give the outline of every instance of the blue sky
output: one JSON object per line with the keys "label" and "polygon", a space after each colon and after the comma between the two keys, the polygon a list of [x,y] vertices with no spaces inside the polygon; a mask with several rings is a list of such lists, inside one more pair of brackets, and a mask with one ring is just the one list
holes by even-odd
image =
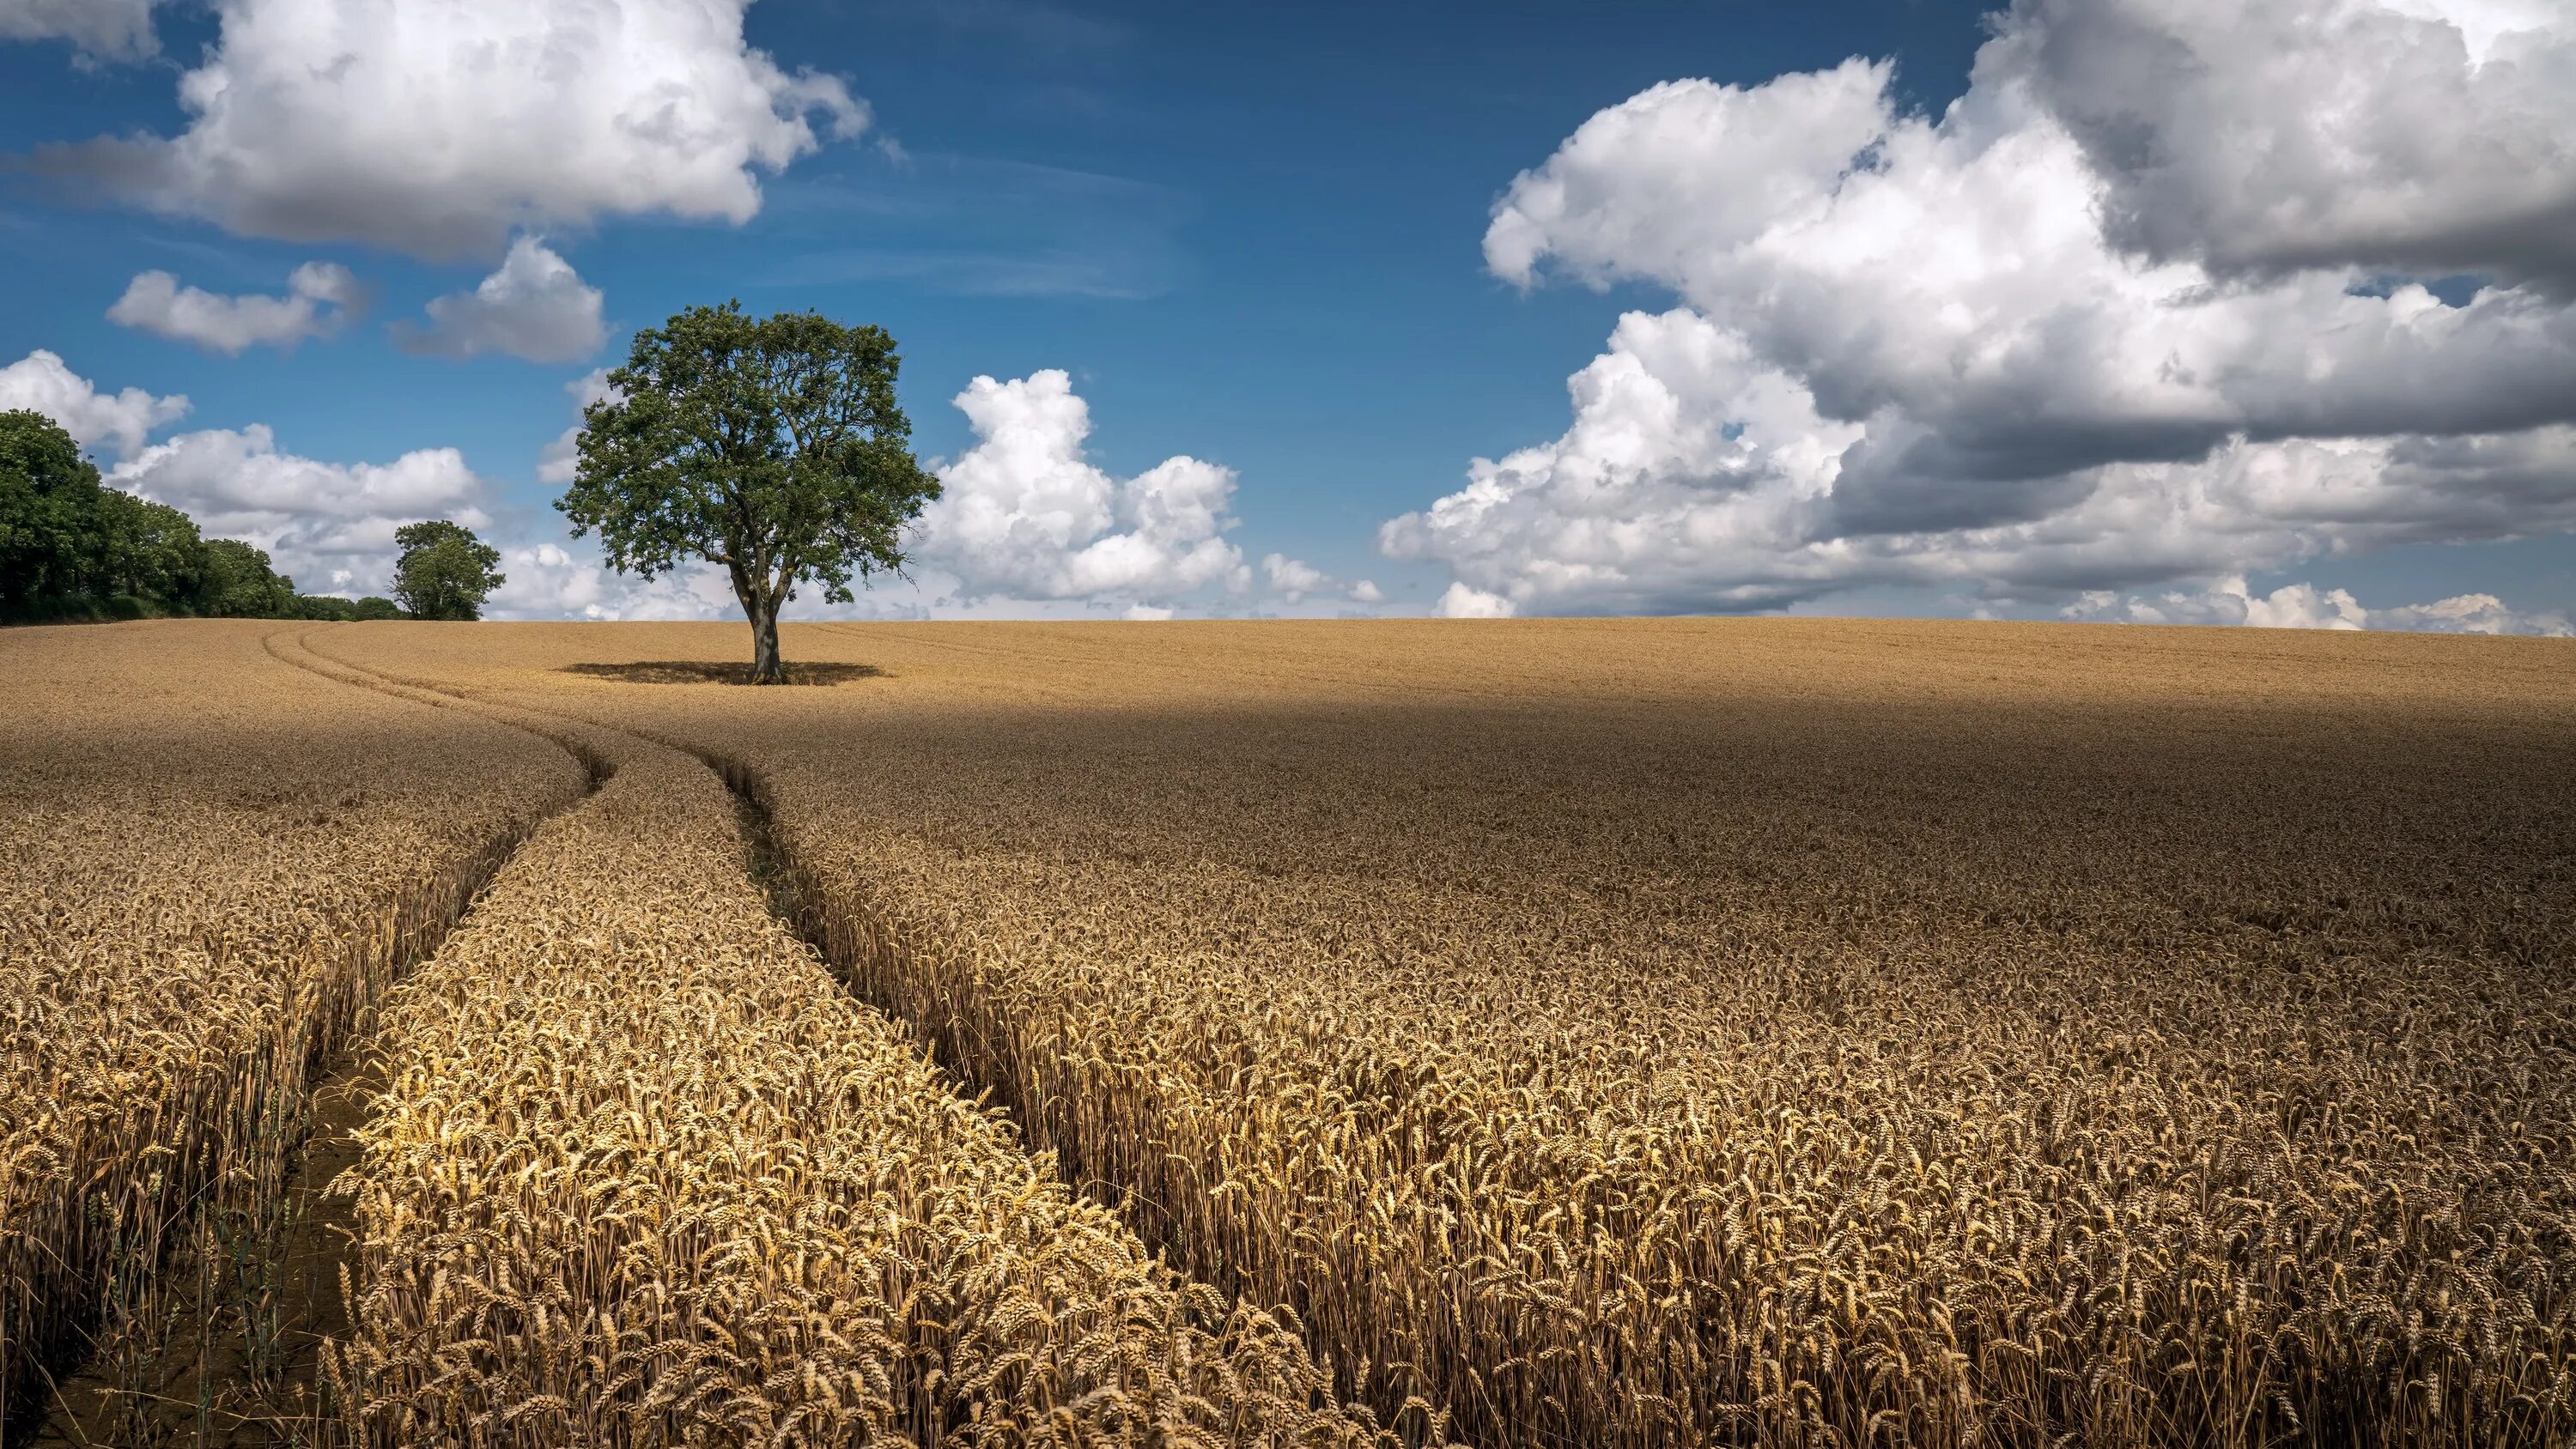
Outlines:
{"label": "blue sky", "polygon": [[[2364,492],[2407,464],[2404,439],[2518,438],[2531,457],[2490,508],[2379,505],[2341,524],[2175,514],[2172,527],[2266,543],[2181,550],[2137,533],[2092,541],[2080,561],[2028,530],[2049,524],[2044,504],[1945,513],[1884,549],[1773,511],[1759,527],[1711,510],[1748,470],[1778,463],[1782,430],[1830,430],[1894,365],[1829,356],[1755,295],[1727,228],[1732,199],[1782,185],[1771,170],[1702,201],[1679,176],[1769,159],[1873,107],[1834,184],[1905,177],[1906,121],[1936,123],[1998,25],[1973,5],[1931,3],[1311,6],[1036,4],[1035,0],[758,0],[740,33],[784,71],[836,76],[870,124],[836,138],[816,114],[814,145],[776,169],[753,163],[758,211],[739,223],[638,205],[554,204],[540,175],[490,238],[459,250],[359,221],[306,224],[107,183],[56,149],[106,136],[177,137],[193,124],[177,93],[183,71],[245,55],[263,6],[287,18],[365,12],[371,0],[114,1],[150,18],[155,54],[128,39],[48,36],[31,0],[0,0],[0,366],[40,349],[101,391],[188,397],[186,416],[150,435],[268,428],[275,453],[345,468],[454,448],[489,532],[516,548],[559,543],[539,456],[574,421],[567,383],[620,358],[630,329],[712,300],[884,324],[901,341],[904,397],[924,455],[955,461],[979,442],[951,399],[975,377],[1066,375],[1089,412],[1081,459],[1121,486],[1182,454],[1234,471],[1221,510],[1234,569],[1112,580],[1020,555],[971,559],[961,523],[941,545],[960,560],[902,606],[936,613],[1804,610],[2334,622],[2336,589],[2367,613],[2496,594],[2506,627],[2546,626],[2576,605],[2571,487],[2547,407],[2404,423]],[[469,291],[502,264],[505,236],[532,235],[599,294],[604,342],[574,358],[409,351],[433,298]],[[222,295],[282,295],[299,265],[341,264],[369,294],[363,316],[329,335],[227,355],[106,316],[139,273]],[[1748,460],[1657,435],[1632,512],[1564,501],[1590,466],[1576,440],[1586,417],[1568,399],[1568,377],[1595,364],[1639,367],[1667,408],[1705,413],[1768,451]],[[1752,424],[1717,416],[1749,395],[1652,360],[1672,338],[1605,345],[1624,311],[1753,338],[1762,373],[1806,386],[1821,423]],[[2282,406],[2247,404],[2179,443],[2076,449],[2028,497],[2137,488],[2121,528],[2183,486],[2098,469],[2220,468],[2230,435],[2267,448]],[[2545,265],[2524,275],[2489,269],[2530,240],[2456,238],[2395,269],[2382,237],[2302,265],[2386,282],[2458,271],[2493,294],[2549,298]],[[2140,268],[2179,259],[2293,305],[2224,201],[2202,196],[2205,226],[2179,243],[2113,236]],[[1953,398],[1903,401],[1858,446],[1928,431],[1945,443],[2050,412],[2061,400],[2018,396],[1991,416]],[[1512,506],[1476,524],[1417,527],[1404,546],[1380,535],[1460,491],[1472,460],[1554,447],[1546,462],[1505,469]],[[1730,89],[1677,98],[1656,133],[1577,155],[1573,137],[1660,82],[1704,77]],[[2576,328],[2548,315],[2458,366],[2563,366]],[[715,607],[593,585],[517,600],[523,612]],[[1880,486],[1893,497],[1993,494],[1979,468],[1927,464]],[[308,571],[353,565],[353,587],[376,578],[347,533],[338,554],[289,528],[278,551]],[[1813,113],[1777,79],[1889,60]],[[1541,260],[1519,274],[1488,245],[1499,206],[1529,221]],[[2494,124],[2570,147],[2567,107],[2526,100]],[[2066,13],[2122,9],[2112,2],[2025,4],[2017,33],[2075,34]],[[1262,581],[1276,552],[1334,581],[1293,601]],[[223,489],[167,469],[133,484],[185,501]],[[1674,549],[1611,539],[1619,524],[1708,546]],[[2567,51],[2569,25],[2533,22],[2544,59]],[[249,529],[292,513],[273,494],[240,515]],[[2045,124],[2083,139],[2079,94]],[[1515,177],[1548,166],[1566,183],[1515,191]],[[2324,178],[2330,198],[2389,179]],[[1975,325],[2045,334],[2025,315]],[[1381,588],[1370,603],[1348,597],[1360,579]]]}

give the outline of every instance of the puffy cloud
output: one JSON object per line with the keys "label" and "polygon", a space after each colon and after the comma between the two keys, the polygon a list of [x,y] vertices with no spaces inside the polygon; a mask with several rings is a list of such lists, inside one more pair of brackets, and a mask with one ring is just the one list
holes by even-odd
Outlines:
{"label": "puffy cloud", "polygon": [[1476,589],[1462,582],[1453,582],[1443,594],[1436,605],[1439,616],[1449,618],[1505,618],[1513,616],[1517,611],[1511,600],[1492,593]]}
{"label": "puffy cloud", "polygon": [[332,335],[366,302],[364,289],[350,270],[336,263],[311,262],[294,269],[285,298],[263,295],[228,296],[180,285],[171,273],[155,270],[138,274],[106,315],[111,321],[235,356],[254,345],[267,344],[290,350],[304,339]]}
{"label": "puffy cloud", "polygon": [[426,304],[431,320],[427,328],[401,328],[396,334],[407,351],[458,358],[494,351],[536,362],[570,362],[594,354],[606,341],[601,291],[584,283],[572,266],[535,237],[521,237],[513,243],[501,265],[471,292],[440,296]]}
{"label": "puffy cloud", "polygon": [[1087,460],[1082,445],[1090,430],[1089,410],[1064,371],[1048,369],[1005,383],[980,375],[954,400],[974,428],[977,444],[939,470],[945,492],[922,515],[917,553],[924,564],[954,578],[954,602],[1078,600],[1111,606],[1162,606],[1214,583],[1247,588],[1251,579],[1240,550],[1220,536],[1234,524],[1228,508],[1237,477],[1231,469],[1177,455],[1122,483]]}
{"label": "puffy cloud", "polygon": [[504,583],[488,600],[487,617],[506,619],[717,619],[740,614],[722,570],[701,564],[664,574],[651,581],[610,573],[594,545],[541,541],[502,546]]}
{"label": "puffy cloud", "polygon": [[761,206],[757,170],[777,171],[818,146],[817,122],[844,138],[864,130],[869,113],[837,77],[786,72],[743,39],[744,0],[218,0],[221,35],[178,91],[190,123],[180,135],[106,138],[39,151],[37,164],[166,214],[201,217],[240,233],[298,241],[355,240],[432,258],[496,250],[512,229],[583,225],[600,216],[655,213],[743,222]]}
{"label": "puffy cloud", "polygon": [[448,518],[478,529],[490,524],[480,505],[485,488],[455,448],[418,449],[386,464],[333,464],[281,452],[269,427],[255,424],[240,430],[220,429],[183,433],[127,459],[107,475],[111,484],[189,513],[207,536],[243,539],[269,551],[278,568],[309,588],[322,580],[360,592],[380,591],[389,585],[397,527],[426,518]]}
{"label": "puffy cloud", "polygon": [[1371,605],[1383,603],[1385,596],[1380,587],[1370,580],[1359,580],[1352,585],[1349,591],[1349,597],[1353,602]]}
{"label": "puffy cloud", "polygon": [[108,395],[70,370],[59,355],[41,348],[0,370],[0,410],[30,409],[47,415],[87,449],[106,445],[120,456],[133,454],[151,432],[186,414],[191,404],[184,395],[156,396],[132,386]]}
{"label": "puffy cloud", "polygon": [[2368,609],[2347,589],[2322,590],[2307,582],[2290,583],[2265,594],[2253,594],[2243,578],[2228,578],[2206,591],[2173,591],[2144,595],[2092,590],[2061,611],[2066,617],[2148,623],[2241,625],[2252,627],[2544,635],[2562,637],[2576,633],[2564,613],[2519,613],[2493,594],[2463,594],[2428,604]]}
{"label": "puffy cloud", "polygon": [[[1592,118],[1497,203],[1485,255],[1505,279],[1653,282],[1680,294],[1683,309],[1623,317],[1605,354],[1569,381],[1575,419],[1560,439],[1472,466],[1466,487],[1380,530],[1387,553],[1446,561],[1470,591],[1536,610],[1772,608],[1860,584],[1937,584],[2003,600],[2236,575],[2384,543],[2501,537],[2576,524],[2576,308],[2553,282],[2576,276],[2576,234],[2560,192],[2576,143],[2576,87],[2553,84],[2576,37],[2568,11],[2514,0],[2311,0],[2250,6],[2213,0],[2023,0],[1980,54],[1970,91],[1938,119],[1898,113],[1886,65],[1858,61],[1745,89],[1692,80],[1657,86]],[[2459,104],[2395,103],[2419,144],[2357,110],[2380,78],[2420,72]],[[2489,276],[2462,306],[2387,268],[2416,263]],[[2497,156],[2529,174],[2505,188]]]}
{"label": "puffy cloud", "polygon": [[2261,598],[2246,597],[2244,624],[2255,627],[2357,630],[2366,626],[2369,615],[2349,591],[2341,589],[2321,591],[2308,583],[2289,584]]}
{"label": "puffy cloud", "polygon": [[0,0],[0,40],[64,39],[72,43],[86,60],[141,61],[159,52],[151,14],[156,0]]}
{"label": "puffy cloud", "polygon": [[2429,604],[2370,611],[2366,627],[2431,632],[2538,635],[2552,637],[2576,637],[2576,627],[2565,612],[2524,613],[2509,608],[2495,594],[2475,593],[2455,596]]}
{"label": "puffy cloud", "polygon": [[[540,481],[558,486],[575,481],[578,464],[578,440],[584,424],[577,421],[541,451],[538,471]],[[607,370],[602,367],[566,384],[566,391],[574,397],[577,411],[621,395],[607,383]]]}
{"label": "puffy cloud", "polygon": [[1979,82],[2024,81],[2081,144],[2105,184],[2103,203],[2112,239],[2152,258],[2197,260],[2223,276],[2345,266],[2425,273],[2484,272],[2549,280],[2562,294],[2576,287],[2576,33],[2563,0],[2331,0],[2303,5],[2232,0],[2023,0],[1980,65]]}
{"label": "puffy cloud", "polygon": [[1520,175],[1496,207],[1485,241],[1486,260],[1496,274],[1527,286],[1545,261],[1553,261],[1596,283],[1627,275],[1667,276],[1685,270],[1706,254],[1757,241],[1789,214],[1829,197],[1859,155],[1886,135],[1891,119],[1885,92],[1894,66],[1855,58],[1830,71],[1785,75],[1752,90],[1694,79],[1660,84],[1588,119],[1542,168]]}
{"label": "puffy cloud", "polygon": [[2252,627],[2357,630],[2366,627],[2370,614],[2347,589],[2321,590],[2306,582],[2287,584],[2265,595],[2252,594],[2243,578],[2227,578],[2206,590],[2171,590],[2145,594],[2103,590],[2088,591],[2059,611],[2066,618],[2152,624],[2243,625]]}
{"label": "puffy cloud", "polygon": [[1970,525],[1851,528],[1836,493],[1879,424],[1827,419],[1810,391],[1704,315],[1679,311],[1623,316],[1608,352],[1570,380],[1576,421],[1561,439],[1474,464],[1467,487],[1382,527],[1379,544],[1389,555],[1444,560],[1473,591],[1509,599],[1525,611],[1650,612],[1776,608],[1858,585],[1932,586],[1994,598],[2051,600],[2178,579],[2211,579],[2389,544],[2497,537],[2576,526],[2576,428],[2560,425],[2500,435],[2226,439],[2198,459],[2108,463],[2043,480],[2039,504],[2026,515]]}
{"label": "puffy cloud", "polygon": [[1292,603],[1300,601],[1308,595],[1319,592],[1333,584],[1330,576],[1302,561],[1275,552],[1263,556],[1261,570],[1269,589]]}

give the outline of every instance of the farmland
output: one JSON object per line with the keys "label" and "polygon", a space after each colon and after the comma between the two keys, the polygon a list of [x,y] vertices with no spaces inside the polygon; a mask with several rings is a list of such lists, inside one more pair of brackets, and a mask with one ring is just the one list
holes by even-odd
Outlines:
{"label": "farmland", "polygon": [[[738,626],[275,626],[274,661],[384,731],[451,734],[535,772],[508,796],[555,809],[368,1037],[385,1084],[360,1134],[357,1331],[333,1353],[349,1425],[380,1442],[660,1442],[654,1435],[1144,1442],[1181,1420],[1220,1443],[1455,1439],[1490,1445],[1760,1443],[2556,1443],[2576,1414],[2576,652],[2559,641],[1773,620],[1476,624],[790,626],[785,651],[827,686],[747,691],[707,680]],[[102,845],[55,862],[57,897],[109,878]],[[138,767],[119,800],[215,789],[213,769],[158,785]],[[575,806],[563,772],[577,754],[606,782]],[[83,970],[138,971],[159,947],[140,942]],[[217,686],[137,655],[174,695]]]}
{"label": "farmland", "polygon": [[1074,1196],[992,1116],[954,1092],[896,1024],[843,996],[814,954],[772,915],[750,876],[731,795],[704,763],[649,739],[518,715],[563,739],[606,780],[594,797],[539,831],[429,966],[398,990],[383,1032],[389,1085],[365,1134],[355,1339],[336,1354],[330,1375],[361,1442],[576,1444],[937,1442],[953,1432],[990,1442],[1114,1442],[1194,1432],[1223,1443],[1368,1444],[1369,1431],[1328,1405],[1303,1345],[1273,1319],[1176,1280],[1109,1213]]}
{"label": "farmland", "polygon": [[[274,1238],[279,1191],[317,1075],[371,1014],[397,972],[429,943],[538,816],[578,794],[581,775],[561,753],[519,732],[349,689],[279,662],[262,647],[272,625],[209,624],[0,634],[0,714],[8,742],[0,789],[0,1289],[0,1369],[19,1404],[53,1371],[94,1346],[132,1377],[174,1295],[204,1299],[200,1330],[237,1342],[277,1323],[287,1285],[254,1277],[217,1284],[234,1249]],[[209,1384],[203,1415],[219,1422],[244,1409],[241,1383]],[[280,1365],[242,1361],[240,1377],[266,1377]],[[125,1384],[135,1393],[169,1388],[152,1376]]]}

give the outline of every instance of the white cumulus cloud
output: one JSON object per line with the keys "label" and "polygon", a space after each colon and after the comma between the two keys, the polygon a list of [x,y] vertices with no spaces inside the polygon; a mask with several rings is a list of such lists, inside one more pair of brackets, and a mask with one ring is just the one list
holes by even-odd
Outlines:
{"label": "white cumulus cloud", "polygon": [[290,350],[303,340],[335,334],[365,302],[365,291],[349,268],[336,263],[311,262],[294,269],[286,297],[255,295],[227,296],[180,284],[171,273],[156,270],[139,273],[107,314],[110,321],[235,356],[255,345],[271,345]]}
{"label": "white cumulus cloud", "polygon": [[2427,632],[2540,635],[2550,637],[2576,637],[2576,626],[2563,611],[2527,613],[2510,608],[2494,594],[2474,593],[2451,597],[2428,604],[2368,611],[2366,627]]}
{"label": "white cumulus cloud", "polygon": [[661,213],[742,223],[760,209],[759,171],[776,172],[832,136],[856,136],[868,125],[867,108],[834,76],[786,71],[743,39],[744,0],[218,0],[219,37],[178,88],[188,125],[178,135],[114,137],[40,150],[36,164],[166,214],[199,217],[239,233],[296,241],[355,240],[433,259],[496,251],[512,230],[584,225],[603,216]]}
{"label": "white cumulus cloud", "polygon": [[[1938,118],[1900,112],[1887,65],[1861,61],[1746,88],[1693,80],[1659,85],[1593,117],[1497,203],[1485,255],[1506,280],[1653,283],[1685,305],[1622,317],[1604,354],[1569,381],[1574,421],[1561,438],[1472,465],[1466,487],[1380,530],[1386,553],[1446,562],[1468,594],[1535,611],[1773,608],[1860,585],[1930,585],[2008,602],[2222,579],[2393,542],[2496,538],[2576,525],[2576,85],[2561,84],[2576,38],[2576,11],[2522,0],[2022,0],[1979,54],[1970,91]],[[2460,272],[2484,279],[2452,306],[2426,285]]]}
{"label": "white cumulus cloud", "polygon": [[2093,159],[2113,240],[2153,258],[2200,260],[2224,275],[2347,266],[2419,272],[2489,272],[2576,285],[2576,34],[2565,0],[2324,0],[2301,4],[2236,0],[2027,0],[1984,66],[2026,81]]}
{"label": "white cumulus cloud", "polygon": [[1504,618],[1513,616],[1517,611],[1512,601],[1499,595],[1477,589],[1462,582],[1453,582],[1444,592],[1436,606],[1439,616],[1449,618]]}
{"label": "white cumulus cloud", "polygon": [[1291,603],[1299,602],[1305,597],[1330,587],[1334,583],[1330,576],[1303,561],[1274,552],[1263,556],[1261,569],[1268,588]]}
{"label": "white cumulus cloud", "polygon": [[980,375],[954,400],[975,429],[976,445],[939,470],[944,492],[921,516],[917,553],[922,563],[953,578],[956,602],[1077,600],[1111,606],[1169,607],[1176,599],[1213,584],[1247,588],[1250,578],[1240,550],[1221,536],[1235,523],[1228,508],[1237,477],[1232,470],[1183,455],[1169,458],[1133,478],[1119,481],[1086,459],[1083,444],[1090,430],[1089,410],[1062,370],[1049,369],[1003,383]]}
{"label": "white cumulus cloud", "polygon": [[183,433],[128,458],[109,473],[108,482],[141,496],[173,506],[195,518],[205,536],[243,539],[268,551],[278,569],[311,590],[326,582],[358,592],[381,592],[390,585],[397,527],[427,518],[447,518],[477,529],[490,525],[481,505],[486,488],[454,447],[415,450],[384,464],[322,462],[281,451],[266,424]]}
{"label": "white cumulus cloud", "polygon": [[2171,624],[2240,625],[2255,627],[2348,630],[2364,629],[2567,637],[2576,632],[2563,612],[2518,612],[2491,593],[2464,594],[2421,605],[2368,608],[2346,588],[2321,589],[2308,582],[2291,583],[2258,595],[2240,578],[2229,578],[2204,591],[2181,590],[2125,594],[2115,591],[2089,591],[2060,611],[2068,618]]}
{"label": "white cumulus cloud", "polygon": [[495,352],[538,362],[570,362],[592,355],[606,342],[602,291],[585,284],[571,265],[535,237],[521,237],[513,243],[500,266],[469,292],[438,296],[426,305],[431,320],[426,327],[401,327],[396,336],[406,351],[459,358]]}
{"label": "white cumulus cloud", "polygon": [[505,619],[716,619],[740,616],[740,609],[720,568],[692,565],[647,581],[607,570],[596,547],[586,542],[502,544],[504,584],[487,600],[486,617]]}
{"label": "white cumulus cloud", "polygon": [[191,404],[184,395],[156,396],[131,385],[114,394],[99,391],[89,380],[73,373],[58,354],[38,348],[0,371],[0,410],[32,410],[50,417],[85,448],[107,447],[120,457],[140,449],[150,433],[186,414]]}
{"label": "white cumulus cloud", "polygon": [[155,0],[0,0],[0,39],[22,40],[59,39],[70,41],[87,60],[142,61],[159,52],[152,16]]}
{"label": "white cumulus cloud", "polygon": [[[577,421],[541,450],[538,471],[540,481],[558,486],[575,481],[579,461],[578,442],[583,424]],[[621,395],[607,383],[607,369],[600,367],[566,384],[565,389],[574,399],[577,412],[595,403],[612,399]]]}

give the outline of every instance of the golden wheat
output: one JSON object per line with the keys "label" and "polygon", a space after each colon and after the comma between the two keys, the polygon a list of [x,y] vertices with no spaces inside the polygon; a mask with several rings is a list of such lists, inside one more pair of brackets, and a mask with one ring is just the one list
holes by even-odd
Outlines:
{"label": "golden wheat", "polygon": [[164,1268],[195,1230],[238,1232],[271,1209],[303,1124],[308,1088],[406,960],[451,919],[476,881],[543,810],[576,794],[581,776],[539,740],[461,716],[436,717],[290,669],[263,650],[261,624],[10,630],[0,640],[0,1176],[0,1384],[19,1413],[94,1342],[120,1344],[161,1317]]}
{"label": "golden wheat", "polygon": [[[357,1439],[378,1444],[1363,1444],[1388,1437],[1334,1405],[1293,1324],[1175,1278],[1108,1210],[1072,1194],[995,1113],[955,1093],[907,1032],[845,997],[814,952],[775,918],[749,874],[732,795],[700,760],[634,736],[482,703],[473,706],[557,736],[609,778],[591,799],[536,831],[433,959],[396,990],[379,1044],[386,1088],[364,1133],[353,1341],[337,1354],[334,1377]],[[1425,1405],[1411,1427],[1437,1430]]]}
{"label": "golden wheat", "polygon": [[755,774],[862,994],[921,1027],[962,1077],[994,1088],[1078,1180],[1105,1183],[1140,1234],[1219,1291],[1290,1306],[1353,1398],[1447,1402],[1468,1438],[1499,1443],[2560,1443],[2576,1417],[2576,652],[2556,642],[2097,628],[1691,621],[1665,624],[851,628],[796,631],[791,655],[882,667],[886,677],[822,691],[624,683],[730,647],[712,631],[519,629],[459,647],[427,634],[333,636],[424,676],[685,739]]}

